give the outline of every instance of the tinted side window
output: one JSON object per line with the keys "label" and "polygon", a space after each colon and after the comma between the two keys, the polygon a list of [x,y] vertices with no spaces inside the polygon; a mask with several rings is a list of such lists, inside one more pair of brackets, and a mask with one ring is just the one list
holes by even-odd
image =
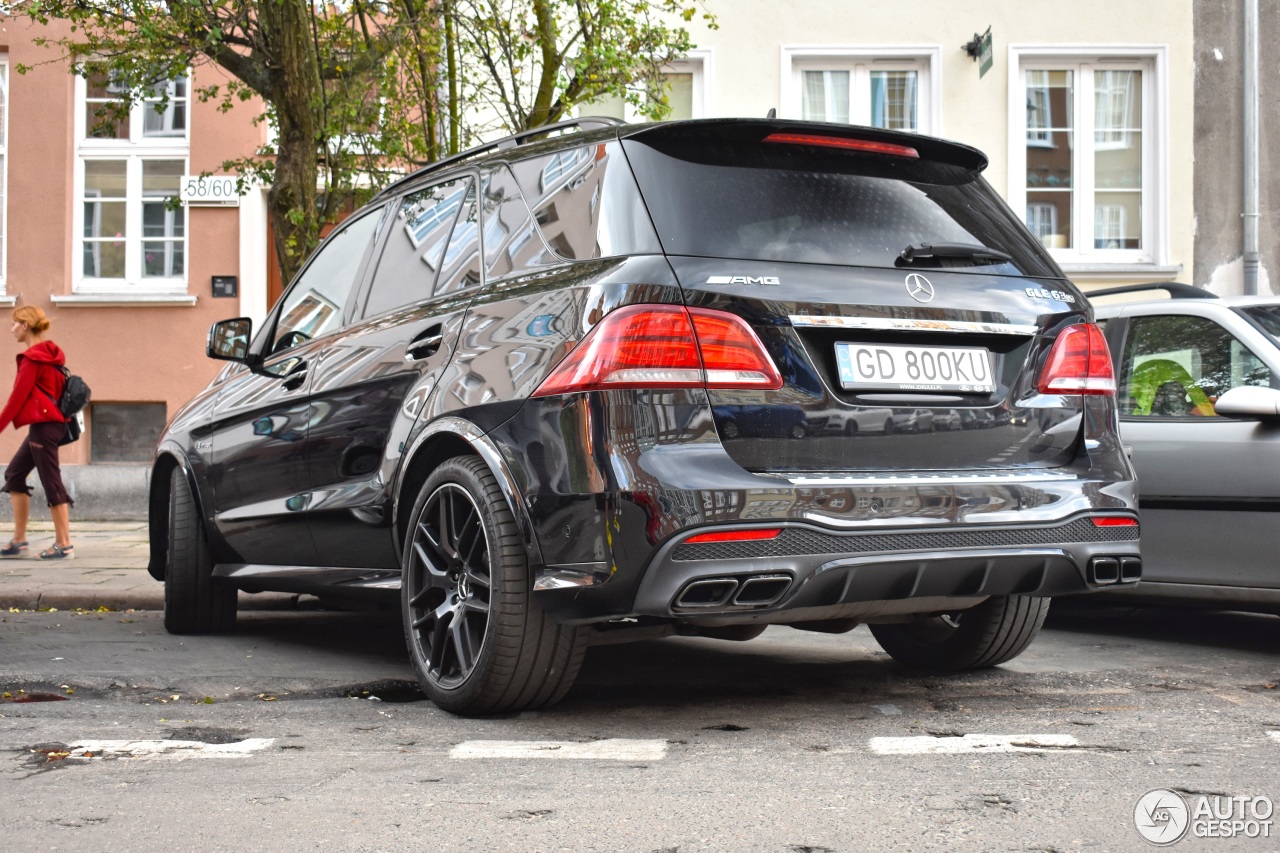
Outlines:
{"label": "tinted side window", "polygon": [[407,196],[401,201],[364,307],[364,317],[376,316],[430,297],[433,292],[447,241],[471,183],[471,178],[464,178],[417,191]]}
{"label": "tinted side window", "polygon": [[436,294],[448,293],[477,285],[481,282],[481,245],[479,223],[479,207],[474,182],[471,182],[463,202],[461,214],[454,228],[441,262],[441,273],[435,289]]}
{"label": "tinted side window", "polygon": [[1215,322],[1199,317],[1168,315],[1131,318],[1121,363],[1118,390],[1120,413],[1127,416],[1174,417],[1213,416],[1213,403],[1230,388],[1248,385],[1270,385],[1271,372],[1244,344]]}
{"label": "tinted side window", "polygon": [[514,176],[506,165],[494,169],[482,178],[483,216],[483,239],[487,276],[496,278],[515,272],[537,268],[557,263],[558,259],[545,246],[522,196]]}
{"label": "tinted side window", "polygon": [[562,259],[581,260],[629,254],[657,254],[661,249],[620,144],[614,141],[565,150],[513,164],[512,168],[547,245]]}
{"label": "tinted side window", "polygon": [[346,305],[352,294],[356,276],[369,249],[381,214],[380,210],[359,216],[342,225],[320,248],[288,292],[278,320],[270,351],[276,352],[336,329],[341,322]]}

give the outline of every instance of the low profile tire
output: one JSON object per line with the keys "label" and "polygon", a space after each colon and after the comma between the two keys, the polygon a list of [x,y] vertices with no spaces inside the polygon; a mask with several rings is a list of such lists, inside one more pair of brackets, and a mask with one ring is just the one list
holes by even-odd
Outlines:
{"label": "low profile tire", "polygon": [[1038,633],[1049,610],[1050,598],[1022,596],[1001,596],[990,598],[974,608],[942,616],[922,617],[912,622],[869,625],[871,632],[883,649],[898,662],[910,668],[934,672],[959,672],[995,666],[1012,659],[1025,650]]}
{"label": "low profile tire", "polygon": [[171,474],[170,502],[164,588],[164,624],[167,631],[176,634],[206,634],[229,633],[236,627],[237,588],[213,577],[214,560],[208,546],[207,534],[188,481],[181,469],[175,469]]}
{"label": "low profile tire", "polygon": [[445,462],[427,479],[415,503],[403,556],[402,612],[409,656],[425,693],[439,708],[462,715],[503,713],[548,706],[563,698],[579,672],[587,643],[584,632],[555,623],[541,611],[533,595],[526,554],[520,532],[495,478],[481,459],[461,456]]}

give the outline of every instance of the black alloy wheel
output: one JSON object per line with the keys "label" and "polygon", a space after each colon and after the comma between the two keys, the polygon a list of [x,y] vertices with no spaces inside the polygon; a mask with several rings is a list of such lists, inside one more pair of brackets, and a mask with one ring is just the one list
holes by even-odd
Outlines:
{"label": "black alloy wheel", "polygon": [[423,649],[425,668],[431,680],[446,689],[455,688],[472,674],[482,652],[489,621],[492,592],[488,542],[479,507],[466,489],[455,483],[444,483],[431,494],[414,529],[410,585],[416,591],[409,603],[412,627]]}
{"label": "black alloy wheel", "polygon": [[402,616],[411,661],[426,695],[441,708],[457,714],[481,714],[516,711],[554,704],[569,690],[580,668],[586,645],[586,633],[553,622],[542,611],[533,595],[523,537],[498,483],[483,461],[475,457],[457,457],[439,465],[423,486],[415,503],[402,560]]}

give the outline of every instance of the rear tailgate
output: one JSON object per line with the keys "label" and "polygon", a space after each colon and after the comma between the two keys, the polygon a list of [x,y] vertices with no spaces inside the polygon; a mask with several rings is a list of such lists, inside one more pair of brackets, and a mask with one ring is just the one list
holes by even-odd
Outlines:
{"label": "rear tailgate", "polygon": [[[658,127],[631,136],[623,142],[666,252],[691,305],[728,310],[746,319],[763,341],[784,380],[780,390],[710,390],[717,428],[728,452],[743,466],[756,471],[944,470],[1058,467],[1079,456],[1083,405],[1081,396],[1038,393],[1037,374],[1058,329],[1087,319],[1086,304],[1023,226],[977,174],[986,161],[973,149],[926,138],[840,126],[742,121]],[[845,141],[870,143],[871,150],[843,147]]]}

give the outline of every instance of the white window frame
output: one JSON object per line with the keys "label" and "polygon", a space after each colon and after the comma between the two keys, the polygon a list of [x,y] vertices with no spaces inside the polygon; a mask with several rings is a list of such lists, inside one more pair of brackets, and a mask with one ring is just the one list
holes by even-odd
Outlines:
{"label": "white window frame", "polygon": [[6,294],[7,276],[7,257],[10,239],[8,194],[9,190],[7,179],[9,163],[8,149],[9,127],[9,117],[11,110],[9,63],[7,52],[0,51],[0,97],[3,97],[3,114],[0,118],[0,298]]}
{"label": "white window frame", "polygon": [[[191,263],[189,214],[185,204],[179,212],[183,223],[184,262],[182,275],[169,277],[144,277],[142,260],[143,228],[143,162],[150,160],[182,161],[182,174],[190,174],[191,72],[188,68],[186,127],[182,135],[143,137],[144,110],[153,109],[154,99],[135,103],[129,114],[129,140],[89,138],[86,114],[87,82],[82,76],[76,76],[75,120],[76,162],[73,186],[75,202],[73,211],[72,284],[74,293],[86,295],[126,294],[149,295],[187,295]],[[126,228],[125,273],[123,278],[85,277],[83,268],[85,188],[85,162],[102,160],[126,161]]]}
{"label": "white window frame", "polygon": [[[713,77],[713,51],[706,49],[696,49],[688,51],[684,58],[669,63],[660,70],[665,74],[692,74],[692,95],[691,118],[695,119],[709,117],[714,115],[712,92],[709,82]],[[624,111],[623,120],[629,123],[651,121],[640,113],[635,105],[624,101]],[[577,107],[577,113],[579,117],[590,115],[590,105],[582,104]]]}
{"label": "white window frame", "polygon": [[[1070,248],[1046,247],[1067,273],[1106,273],[1109,267],[1155,267],[1168,265],[1169,241],[1167,47],[1159,45],[1013,45],[1009,46],[1009,114],[1008,200],[1014,211],[1027,211],[1027,171],[1026,70],[1070,70],[1074,72],[1074,134],[1090,143],[1087,148],[1077,144],[1073,166],[1073,191],[1072,234],[1076,245]],[[1142,210],[1141,249],[1095,248],[1096,218],[1094,152],[1107,148],[1094,142],[1096,115],[1093,72],[1107,70],[1142,70]]]}
{"label": "white window frame", "polygon": [[833,46],[783,45],[781,51],[779,117],[800,120],[803,116],[802,101],[803,71],[850,71],[850,124],[867,125],[871,116],[870,77],[873,71],[913,70],[917,72],[917,125],[915,132],[927,134],[938,133],[942,123],[941,60],[941,45],[899,46]]}

